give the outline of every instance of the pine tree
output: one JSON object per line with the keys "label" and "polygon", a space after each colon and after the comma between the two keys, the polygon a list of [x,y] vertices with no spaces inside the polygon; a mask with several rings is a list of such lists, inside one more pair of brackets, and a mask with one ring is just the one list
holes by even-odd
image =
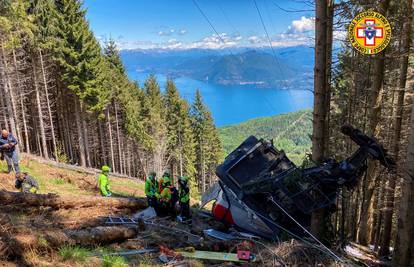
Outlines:
{"label": "pine tree", "polygon": [[173,81],[169,79],[166,83],[166,89],[164,99],[165,110],[167,110],[166,116],[168,153],[171,169],[174,173],[176,169],[179,176],[185,175],[190,177],[190,182],[194,184],[193,180],[195,172],[194,163],[194,142],[190,122],[188,104],[180,98],[178,91]]}
{"label": "pine tree", "polygon": [[150,154],[149,168],[150,168],[158,173],[162,173],[166,168],[167,135],[166,118],[165,120],[166,113],[164,109],[163,101],[159,85],[154,75],[150,75],[146,80],[144,86],[144,97],[142,101],[141,117],[143,118],[144,127],[147,135],[151,137],[147,145],[146,149]]}
{"label": "pine tree", "polygon": [[102,69],[102,59],[100,47],[96,39],[93,35],[85,18],[85,10],[83,10],[80,2],[76,0],[60,0],[57,4],[58,10],[60,14],[59,19],[59,23],[60,27],[59,36],[62,41],[61,46],[58,51],[58,62],[63,71],[62,79],[69,89],[71,90],[86,104],[88,109],[94,111],[103,109],[104,105],[100,100],[102,94],[107,94],[103,91],[102,84],[103,80]]}
{"label": "pine tree", "polygon": [[105,45],[104,50],[104,54],[111,65],[112,66],[118,70],[121,75],[125,75],[125,68],[120,57],[120,55],[116,44],[114,40],[111,38]]}
{"label": "pine tree", "polygon": [[191,121],[191,125],[193,130],[195,141],[196,159],[195,164],[197,172],[197,182],[199,190],[203,193],[207,190],[207,185],[211,185],[215,177],[215,169],[221,158],[221,146],[218,133],[210,113],[203,103],[200,92],[197,90],[193,104],[190,111]]}

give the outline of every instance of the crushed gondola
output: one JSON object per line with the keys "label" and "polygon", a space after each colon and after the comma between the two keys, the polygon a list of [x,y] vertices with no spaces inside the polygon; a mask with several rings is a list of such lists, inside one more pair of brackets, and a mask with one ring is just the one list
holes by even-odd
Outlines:
{"label": "crushed gondola", "polygon": [[284,231],[295,235],[304,236],[310,226],[312,212],[324,208],[331,212],[335,212],[335,203],[340,188],[344,187],[353,188],[364,174],[367,168],[367,159],[378,160],[386,169],[394,170],[395,163],[384,148],[375,138],[367,136],[359,130],[350,126],[343,126],[340,130],[358,145],[358,149],[349,157],[339,162],[332,158],[325,160],[322,164],[308,168],[300,168],[290,161],[284,152],[275,148],[271,142],[260,140],[253,136],[248,137],[244,142],[225,158],[224,162],[216,168],[216,173],[219,179],[217,184],[207,193],[203,196],[202,205],[214,200],[212,214],[216,219],[241,230],[250,232],[267,239],[278,239]]}

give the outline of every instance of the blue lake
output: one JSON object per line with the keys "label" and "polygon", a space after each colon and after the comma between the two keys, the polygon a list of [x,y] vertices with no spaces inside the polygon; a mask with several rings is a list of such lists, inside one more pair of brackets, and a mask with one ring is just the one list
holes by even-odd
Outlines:
{"label": "blue lake", "polygon": [[[227,86],[212,84],[184,77],[181,77],[174,80],[179,91],[182,97],[191,103],[194,97],[196,90],[199,89],[202,95],[204,103],[209,107],[217,126],[236,124],[253,118],[270,116],[310,108],[313,106],[313,92],[305,90],[284,90],[264,88],[259,88],[251,85],[235,86]],[[146,79],[149,73],[128,72],[129,77],[139,82],[141,87]],[[167,78],[163,75],[156,75],[158,81],[163,90]]]}

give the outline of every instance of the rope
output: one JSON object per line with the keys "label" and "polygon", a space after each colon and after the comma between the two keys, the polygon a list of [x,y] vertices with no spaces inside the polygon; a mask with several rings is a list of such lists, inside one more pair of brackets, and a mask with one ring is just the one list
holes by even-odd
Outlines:
{"label": "rope", "polygon": [[342,259],[338,256],[331,250],[327,247],[317,238],[304,227],[294,218],[280,205],[274,200],[272,196],[268,199],[274,204],[284,213],[294,222],[307,234],[313,239],[324,249],[332,256],[336,259],[342,263],[344,263],[343,259]]}

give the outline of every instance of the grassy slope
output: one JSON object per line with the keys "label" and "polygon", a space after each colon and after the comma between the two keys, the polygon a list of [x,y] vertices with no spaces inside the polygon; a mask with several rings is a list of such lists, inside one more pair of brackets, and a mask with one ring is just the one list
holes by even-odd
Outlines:
{"label": "grassy slope", "polygon": [[[96,184],[96,176],[74,171],[53,167],[46,164],[42,164],[28,157],[23,155],[20,162],[23,171],[27,171],[38,180],[40,188],[40,193],[56,193],[60,195],[73,196],[74,198],[78,196],[100,196]],[[39,214],[31,209],[26,210],[7,207],[3,206],[0,210],[0,217],[5,216],[10,219],[13,226],[13,231],[20,233],[35,233],[41,237],[41,231],[37,226],[33,226],[33,221],[43,226],[51,225],[49,230],[56,230],[54,226],[57,223],[65,225],[68,229],[77,228],[79,223],[87,223],[95,218],[112,214],[111,210],[103,208],[69,209],[64,209],[55,211],[41,212]],[[108,257],[103,259],[88,256],[90,251],[113,251],[113,247],[98,247],[94,249],[74,246],[58,248],[57,254],[50,250],[50,254],[36,251],[27,251],[24,255],[24,261],[29,264],[35,266],[127,266],[129,262],[121,257]],[[131,179],[110,177],[110,184],[112,191],[120,195],[131,196],[144,196],[144,183],[140,181]],[[3,173],[7,168],[4,161],[0,161],[0,190],[17,191],[14,187],[15,178],[13,173],[9,174]],[[0,266],[19,266],[21,263],[4,262],[0,256]],[[140,262],[141,266],[145,266],[145,259],[134,258],[135,262]]]}
{"label": "grassy slope", "polygon": [[[25,156],[22,156],[20,163],[22,171],[26,171],[37,179],[40,187],[40,193],[55,193],[74,196],[81,195],[98,195],[97,182],[96,177],[92,175],[64,169],[53,167],[46,164],[42,164]],[[144,196],[144,185],[141,181],[123,178],[110,177],[110,184],[112,191],[119,194],[133,196]],[[15,191],[14,186],[15,179],[13,174],[5,174],[4,172],[7,168],[5,161],[0,161],[0,179],[2,182],[0,185],[0,189]]]}
{"label": "grassy slope", "polygon": [[273,139],[276,147],[285,151],[290,159],[297,164],[301,163],[305,155],[305,153],[310,151],[311,141],[309,137],[312,129],[311,112],[309,109],[296,112],[269,117],[254,119],[235,125],[225,126],[220,128],[220,135],[224,150],[226,155],[236,148],[239,145],[250,135],[254,135],[259,138],[263,138],[269,140]]}

